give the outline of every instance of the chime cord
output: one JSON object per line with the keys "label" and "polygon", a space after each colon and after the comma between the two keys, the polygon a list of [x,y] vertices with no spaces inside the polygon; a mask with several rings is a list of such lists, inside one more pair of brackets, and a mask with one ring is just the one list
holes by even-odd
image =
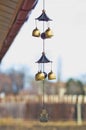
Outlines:
{"label": "chime cord", "polygon": [[45,0],[43,0],[43,10],[45,10]]}
{"label": "chime cord", "polygon": [[[42,104],[44,109],[45,105],[44,98],[45,93],[44,90],[45,84],[45,80],[43,80],[43,101]],[[45,39],[43,39],[43,53],[45,53]],[[44,31],[45,27],[45,22],[43,20],[43,34],[45,30]],[[43,0],[43,10],[45,10],[45,0]],[[43,64],[43,73],[44,71],[44,62]]]}
{"label": "chime cord", "polygon": [[[45,52],[45,40],[43,38],[43,52]],[[45,0],[43,0],[43,12],[45,9]],[[45,26],[45,22],[43,20],[43,34],[44,32]]]}
{"label": "chime cord", "polygon": [[44,98],[44,79],[43,82],[43,103],[42,101],[43,109],[45,107]]}
{"label": "chime cord", "polygon": [[[44,97],[45,91],[44,90],[45,84],[45,80],[43,80],[43,104],[42,104],[44,109],[45,106],[44,101]],[[43,73],[44,71],[44,62],[43,64]]]}
{"label": "chime cord", "polygon": [[[45,54],[45,40],[43,38],[43,51]],[[44,20],[43,22],[43,34],[44,32]]]}

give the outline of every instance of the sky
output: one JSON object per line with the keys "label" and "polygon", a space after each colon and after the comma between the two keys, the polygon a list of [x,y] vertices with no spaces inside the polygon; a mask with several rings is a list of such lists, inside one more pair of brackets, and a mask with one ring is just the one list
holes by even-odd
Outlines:
{"label": "sky", "polygon": [[[60,69],[61,73],[61,78],[62,80],[66,80],[71,77],[78,77],[84,74],[86,74],[86,0],[45,0],[45,7],[46,13],[53,21],[50,22],[50,27],[52,30],[54,35],[52,38],[48,39],[45,40],[45,49],[47,57],[53,61],[52,67],[53,73],[54,71],[57,76],[57,74]],[[38,66],[35,62],[40,58],[42,51],[42,39],[40,38],[36,38],[32,36],[32,32],[35,27],[35,18],[37,18],[42,12],[43,5],[41,0],[39,0],[39,1],[35,8],[31,13],[27,22],[25,22],[15,39],[12,44],[2,61],[2,65],[1,66],[5,69],[7,69],[13,66],[18,67],[21,65],[26,65],[30,68],[30,72],[33,76],[34,75],[36,74],[38,70]],[[37,25],[37,26],[41,32],[42,29],[42,24],[40,21]],[[48,71],[49,67],[46,63],[46,67]]]}

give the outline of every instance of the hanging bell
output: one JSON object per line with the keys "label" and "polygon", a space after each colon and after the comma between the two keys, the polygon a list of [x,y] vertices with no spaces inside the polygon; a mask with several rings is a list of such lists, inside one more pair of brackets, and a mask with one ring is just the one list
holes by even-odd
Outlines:
{"label": "hanging bell", "polygon": [[48,27],[48,28],[45,32],[45,36],[46,38],[50,38],[54,35],[53,34],[52,30]]}
{"label": "hanging bell", "polygon": [[32,36],[36,37],[40,37],[40,32],[38,28],[37,27],[33,30],[32,35]]}
{"label": "hanging bell", "polygon": [[55,75],[52,71],[48,73],[48,79],[51,80],[56,79],[56,76]]}
{"label": "hanging bell", "polygon": [[45,78],[45,74],[44,73],[40,71],[41,72],[38,72],[35,76],[35,80],[38,80],[36,81],[40,80],[44,80]]}

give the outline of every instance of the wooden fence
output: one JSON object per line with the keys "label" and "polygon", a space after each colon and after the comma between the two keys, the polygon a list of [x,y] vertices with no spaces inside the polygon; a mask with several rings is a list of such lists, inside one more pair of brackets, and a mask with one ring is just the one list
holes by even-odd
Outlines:
{"label": "wooden fence", "polygon": [[[77,120],[77,116],[78,118],[78,120],[86,120],[86,96],[78,95],[80,96],[72,95],[65,95],[61,97],[57,95],[45,95],[44,99],[46,108],[49,114],[49,120]],[[34,119],[38,120],[39,118],[40,113],[42,108],[42,98],[44,98],[40,95],[24,95],[22,96],[15,96],[17,97],[10,96],[8,97],[0,98],[0,116],[1,118],[5,117],[20,118],[33,120]]]}

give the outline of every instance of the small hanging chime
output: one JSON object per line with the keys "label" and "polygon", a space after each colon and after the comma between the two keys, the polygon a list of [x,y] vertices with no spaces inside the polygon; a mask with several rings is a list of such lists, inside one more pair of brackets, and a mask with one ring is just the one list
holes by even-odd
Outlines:
{"label": "small hanging chime", "polygon": [[[43,8],[42,13],[39,17],[35,18],[35,22],[36,26],[32,33],[32,36],[39,38],[40,37],[43,41],[43,51],[41,56],[38,61],[35,62],[38,63],[38,71],[35,75],[35,80],[38,81],[43,81],[43,98],[42,107],[43,105],[42,110],[40,116],[40,121],[43,122],[47,122],[48,120],[48,113],[45,106],[44,101],[44,89],[45,85],[44,82],[47,77],[48,77],[48,80],[52,80],[56,79],[56,77],[53,71],[52,70],[52,61],[48,59],[46,55],[45,54],[45,40],[51,38],[53,35],[53,33],[49,25],[49,22],[53,20],[49,18],[46,13],[45,8],[45,1],[43,0]],[[37,26],[37,21],[42,21],[43,23],[43,32],[41,33]],[[46,63],[50,63],[51,65],[51,69],[49,73],[47,74],[45,71],[45,65]],[[45,28],[45,24],[46,22],[48,26],[46,30]]]}

